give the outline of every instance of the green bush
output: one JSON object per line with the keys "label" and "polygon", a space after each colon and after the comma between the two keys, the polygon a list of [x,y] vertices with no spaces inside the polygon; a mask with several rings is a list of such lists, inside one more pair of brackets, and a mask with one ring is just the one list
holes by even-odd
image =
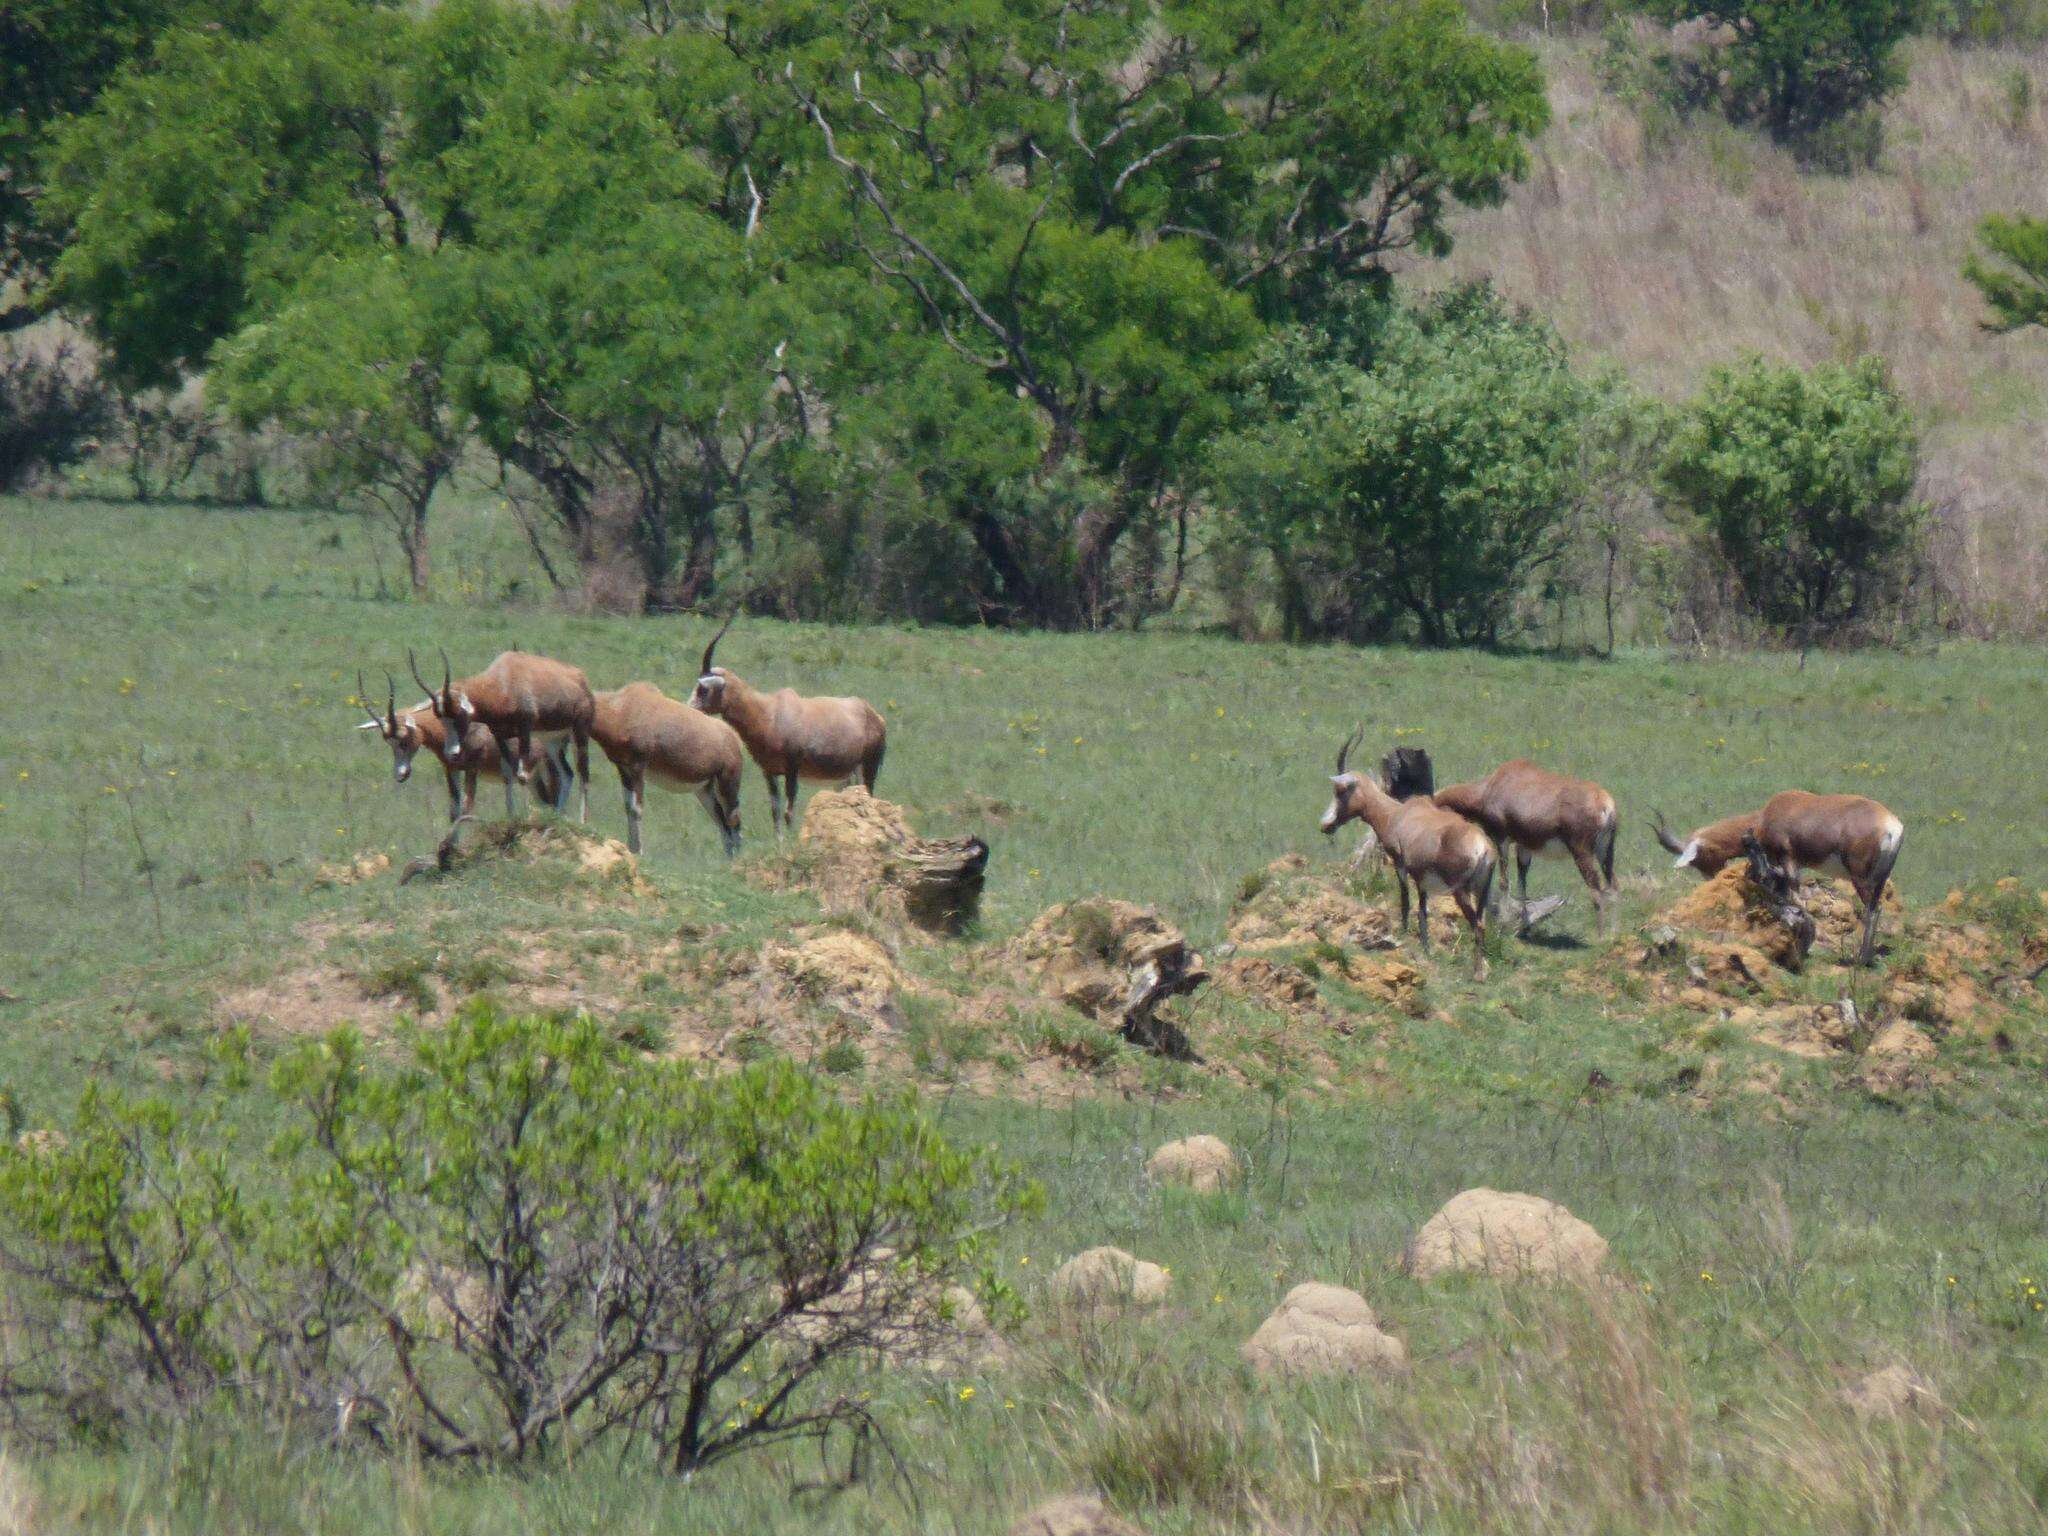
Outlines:
{"label": "green bush", "polygon": [[1712,372],[1698,397],[1682,413],[1662,469],[1668,492],[1695,515],[1733,572],[1753,615],[1808,637],[1825,637],[1876,614],[1900,589],[1920,548],[1926,508],[1911,498],[1918,472],[1917,436],[1909,413],[1877,360],[1802,371],[1754,359]]}
{"label": "green bush", "polygon": [[947,1288],[978,1277],[983,1234],[1032,1197],[1012,1172],[948,1146],[909,1101],[844,1101],[787,1062],[763,1063],[717,1079],[619,1047],[592,1019],[519,1019],[478,1003],[435,1032],[409,1031],[394,1065],[345,1030],[291,1053],[254,1092],[290,1126],[254,1160],[234,1159],[221,1117],[89,1092],[67,1133],[0,1151],[0,1251],[34,1356],[8,1359],[0,1398],[17,1408],[92,1401],[97,1422],[151,1425],[230,1387],[280,1423],[464,1463],[508,1462],[617,1437],[683,1472],[750,1447],[801,1439],[855,1450],[883,1427],[843,1364],[859,1354],[923,1354],[950,1336]]}
{"label": "green bush", "polygon": [[1393,307],[1357,315],[1343,334],[1297,332],[1269,350],[1245,416],[1256,424],[1220,444],[1215,457],[1217,481],[1245,527],[1269,550],[1279,572],[1284,620],[1290,635],[1370,640],[1407,632],[1430,644],[1493,642],[1506,634],[1535,574],[1559,561],[1568,545],[1590,390],[1572,371],[1555,330],[1481,286],[1460,289],[1417,308]]}
{"label": "green bush", "polygon": [[1736,123],[1755,124],[1820,168],[1847,171],[1873,162],[1881,145],[1881,126],[1874,109],[1906,79],[1898,48],[1924,19],[1926,0],[1637,0],[1637,9],[1663,22],[1691,24],[1696,35],[1654,57],[1677,98],[1686,106],[1715,105]]}

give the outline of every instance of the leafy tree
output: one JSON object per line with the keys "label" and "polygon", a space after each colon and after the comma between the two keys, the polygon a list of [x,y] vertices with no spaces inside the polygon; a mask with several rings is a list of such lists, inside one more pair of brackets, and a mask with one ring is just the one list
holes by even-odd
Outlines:
{"label": "leafy tree", "polygon": [[1897,89],[1906,78],[1898,47],[1921,22],[1925,0],[1637,0],[1639,9],[1662,20],[1698,22],[1716,30],[1707,48],[1707,68],[1692,71],[1703,93],[1714,96],[1734,121],[1760,124],[1777,140],[1831,159],[1848,122]]}
{"label": "leafy tree", "polygon": [[1295,333],[1270,351],[1248,414],[1256,424],[1221,444],[1216,457],[1219,484],[1274,556],[1282,580],[1284,617],[1291,634],[1373,638],[1397,631],[1404,620],[1426,644],[1494,642],[1505,633],[1534,573],[1559,561],[1568,542],[1590,392],[1569,368],[1562,343],[1548,326],[1479,287],[1457,290],[1418,309],[1390,307],[1335,332]]}
{"label": "leafy tree", "polygon": [[2048,327],[2048,219],[1994,215],[1983,220],[1977,232],[1990,257],[1973,253],[1966,261],[1964,275],[1977,286],[1993,312],[1986,328],[2005,333],[2030,325]]}
{"label": "leafy tree", "polygon": [[1926,509],[1911,498],[1918,472],[1917,436],[1909,412],[1876,359],[1803,371],[1754,359],[1715,371],[1680,418],[1662,470],[1672,497],[1694,512],[1731,566],[1752,611],[1767,623],[1797,628],[1803,636],[1825,635],[1863,618],[1897,586],[1919,545]]}

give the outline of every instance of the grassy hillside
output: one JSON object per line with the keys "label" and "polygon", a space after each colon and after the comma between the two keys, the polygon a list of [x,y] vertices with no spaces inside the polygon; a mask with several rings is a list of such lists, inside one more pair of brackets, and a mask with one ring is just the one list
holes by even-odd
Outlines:
{"label": "grassy hillside", "polygon": [[[982,931],[967,944],[907,945],[788,886],[758,781],[744,788],[749,853],[730,867],[693,802],[655,795],[641,884],[580,885],[539,861],[399,888],[389,872],[335,884],[323,864],[428,850],[444,824],[437,773],[395,791],[385,749],[355,732],[354,682],[444,643],[462,667],[513,641],[575,659],[603,686],[638,676],[684,691],[706,626],[380,598],[360,524],[331,516],[0,501],[0,618],[12,684],[0,703],[0,1086],[30,1124],[57,1113],[88,1076],[191,1092],[201,1046],[231,1020],[251,1021],[263,1050],[338,1018],[441,1011],[474,990],[596,1010],[631,1040],[720,1058],[783,1049],[861,1084],[916,1079],[955,1136],[995,1142],[1045,1181],[1046,1213],[1004,1234],[999,1261],[1027,1303],[1011,1369],[954,1380],[878,1369],[871,1383],[916,1466],[911,1486],[791,1501],[813,1466],[777,1452],[686,1485],[607,1460],[494,1479],[280,1446],[221,1412],[172,1448],[11,1448],[0,1492],[33,1502],[38,1530],[997,1532],[1039,1495],[1093,1486],[1154,1536],[1225,1532],[2048,1529],[2037,1385],[2048,1358],[2043,1006],[2017,984],[1987,1001],[1998,1027],[1931,1023],[1935,1070],[1910,1091],[1880,1091],[1851,1051],[1804,1055],[1763,1042],[1752,1016],[1853,998],[1871,1014],[1931,940],[1891,919],[1889,956],[1875,978],[1817,961],[1805,976],[1703,993],[1646,959],[1645,922],[1695,885],[1669,869],[1642,824],[1652,806],[1687,825],[1795,783],[1877,794],[1909,822],[1899,884],[1917,923],[1955,886],[2025,879],[2003,912],[2024,926],[2047,854],[2033,756],[2048,737],[2037,650],[1959,643],[1924,655],[1612,661],[1247,646],[1190,636],[1037,636],[742,624],[721,655],[747,677],[874,699],[892,726],[882,788],[927,833],[979,830],[994,846]],[[1578,894],[1540,944],[1498,940],[1494,980],[1472,984],[1462,948],[1422,962],[1419,1003],[1391,1008],[1352,983],[1339,946],[1289,950],[1314,999],[1289,1011],[1218,986],[1180,1009],[1206,1065],[1157,1062],[1056,1005],[1003,990],[1001,946],[1052,902],[1104,894],[1154,904],[1211,952],[1225,939],[1249,876],[1295,851],[1319,880],[1351,852],[1316,835],[1335,740],[1362,718],[1373,748],[1422,742],[1451,777],[1524,752],[1605,780],[1624,804],[1621,922],[1602,943]],[[1558,1198],[1608,1236],[1622,1283],[1587,1295],[1400,1275],[1393,1256],[1444,1198],[1478,1184]],[[1294,1283],[1355,1286],[1411,1349],[1411,1378],[1275,1390],[1255,1386],[1235,1350]],[[1059,1324],[1039,1306],[1038,1277],[1071,1252],[1110,1241],[1173,1270],[1165,1313],[1096,1325]],[[864,1015],[776,979],[765,957],[816,932],[880,939],[902,974],[894,1006]],[[1243,1193],[1203,1198],[1148,1187],[1139,1168],[1159,1141],[1197,1130],[1224,1135],[1251,1167]],[[1859,1373],[1898,1360],[1929,1376],[1954,1411],[1936,1423],[1859,1421],[1834,1394]],[[496,598],[525,571],[512,532],[485,503],[450,514],[476,592]],[[622,834],[615,775],[597,768],[594,830]],[[1572,890],[1567,866],[1542,864],[1538,890]]]}
{"label": "grassy hillside", "polygon": [[1885,108],[1887,150],[1878,169],[1847,177],[1800,174],[1788,153],[1706,115],[1655,132],[1595,80],[1596,41],[1539,40],[1555,121],[1537,148],[1534,173],[1500,209],[1460,215],[1452,259],[1418,265],[1415,277],[1428,285],[1483,276],[1554,321],[1577,348],[1618,363],[1641,384],[1671,398],[1689,393],[1706,368],[1752,350],[1802,365],[1874,352],[1885,356],[1924,427],[1924,492],[1940,513],[1939,561],[1949,585],[2007,633],[2037,632],[2048,586],[2048,544],[2040,510],[2048,500],[2040,449],[2048,344],[2039,335],[1991,336],[1981,330],[1982,300],[1959,273],[1979,219],[1990,213],[2042,209],[2048,63],[2041,50],[1963,50],[1926,42],[1909,49],[1910,84]]}

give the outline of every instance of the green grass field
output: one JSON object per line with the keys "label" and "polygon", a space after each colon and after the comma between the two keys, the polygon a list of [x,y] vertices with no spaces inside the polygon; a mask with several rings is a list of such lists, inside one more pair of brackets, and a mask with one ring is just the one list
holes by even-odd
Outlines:
{"label": "green grass field", "polygon": [[[1958,643],[1912,655],[1556,658],[1248,646],[1195,634],[1065,636],[740,623],[720,659],[755,682],[868,696],[891,723],[881,790],[929,834],[980,831],[994,847],[980,940],[1004,941],[1052,902],[1104,894],[1155,905],[1203,948],[1217,944],[1246,876],[1293,850],[1328,868],[1351,851],[1316,834],[1336,742],[1360,720],[1373,747],[1423,743],[1447,780],[1522,753],[1605,782],[1623,805],[1621,921],[1603,945],[1577,895],[1544,945],[1507,942],[1485,988],[1451,955],[1428,967],[1427,1007],[1413,1019],[1359,1010],[1357,1034],[1323,1039],[1210,994],[1183,1013],[1212,1069],[1157,1063],[1107,1041],[1095,1070],[1046,1070],[1029,1020],[993,1039],[948,1004],[959,958],[944,946],[904,954],[925,992],[903,1028],[933,1109],[960,1139],[994,1142],[1045,1182],[1046,1212],[1004,1235],[1001,1262],[1029,1303],[1035,1277],[1075,1250],[1109,1241],[1173,1270],[1165,1312],[1081,1330],[1026,1316],[1010,1371],[960,1382],[885,1372],[875,1385],[918,1470],[909,1486],[791,1499],[808,1468],[769,1453],[685,1485],[613,1459],[496,1478],[276,1445],[221,1413],[170,1446],[11,1448],[11,1475],[39,1530],[415,1532],[998,1532],[1040,1495],[1091,1487],[1154,1536],[1355,1531],[2007,1531],[2048,1529],[2048,1312],[2048,1080],[2039,996],[2013,998],[2000,1043],[1945,1037],[1940,1085],[1904,1099],[1855,1090],[1846,1065],[1794,1059],[1616,991],[1646,917],[1688,888],[1645,829],[1653,806],[1687,827],[1794,785],[1877,795],[1909,823],[1897,880],[1910,908],[2014,874],[2032,890],[2048,868],[2036,756],[2048,736],[2040,650]],[[461,670],[514,643],[580,663],[600,688],[638,677],[686,693],[707,624],[568,616],[545,605],[511,524],[489,501],[455,504],[444,519],[443,601],[414,605],[380,589],[369,527],[331,515],[0,500],[0,1030],[0,1085],[31,1124],[59,1114],[92,1076],[184,1092],[228,992],[266,984],[317,946],[355,984],[442,1001],[492,984],[520,959],[505,932],[547,935],[561,969],[631,957],[683,927],[738,950],[819,920],[815,905],[728,867],[694,802],[653,796],[644,898],[578,902],[513,867],[428,886],[317,884],[323,862],[428,851],[445,823],[437,771],[394,790],[386,750],[355,731],[354,684],[444,644]],[[1448,1195],[1477,1184],[1549,1195],[1605,1233],[1624,1284],[1593,1295],[1403,1277],[1392,1264],[1405,1239]],[[1407,1382],[1261,1389],[1235,1350],[1290,1285],[1314,1278],[1363,1291],[1415,1360]],[[1139,1167],[1159,1141],[1200,1129],[1225,1136],[1251,1167],[1244,1192],[1211,1199],[1149,1189]],[[1852,1374],[1899,1360],[1928,1374],[1953,1410],[1938,1423],[1858,1423],[1833,1397]],[[658,1041],[694,1014],[688,987],[634,961],[632,1024]],[[1709,1057],[1783,1070],[1775,1093],[1683,1092],[1672,1084]],[[747,783],[748,861],[773,866],[764,793]],[[593,829],[623,836],[615,775],[597,763]],[[1825,969],[1799,983],[1817,1001],[1872,985]],[[1569,867],[1542,863],[1540,889],[1573,890]],[[851,1076],[889,1077],[878,1049]]]}

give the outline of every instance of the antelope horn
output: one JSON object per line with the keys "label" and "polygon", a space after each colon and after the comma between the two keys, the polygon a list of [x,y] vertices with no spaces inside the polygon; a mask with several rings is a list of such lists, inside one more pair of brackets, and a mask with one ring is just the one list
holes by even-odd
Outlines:
{"label": "antelope horn", "polygon": [[432,697],[435,691],[420,674],[415,655],[409,646],[408,651],[409,666],[417,684]]}
{"label": "antelope horn", "polygon": [[387,669],[387,714],[390,726],[395,732],[396,726],[395,689],[395,680]]}
{"label": "antelope horn", "polygon": [[1336,774],[1340,776],[1345,773],[1349,753],[1363,738],[1363,728],[1362,723],[1344,743],[1340,749],[1336,763]]}
{"label": "antelope horn", "polygon": [[446,694],[452,691],[452,667],[444,647],[439,647],[444,664],[444,674],[443,693]]}
{"label": "antelope horn", "polygon": [[356,699],[371,721],[381,727],[383,723],[379,718],[376,711],[368,704],[366,684],[359,668],[358,675],[358,687],[356,691]]}
{"label": "antelope horn", "polygon": [[1660,811],[1653,813],[1652,830],[1658,842],[1666,851],[1675,855],[1683,854],[1683,846],[1676,837],[1668,828]]}
{"label": "antelope horn", "polygon": [[719,630],[713,637],[705,649],[699,671],[700,676],[708,675],[711,670],[715,648],[719,641],[731,627],[737,615],[738,605],[736,604]]}

